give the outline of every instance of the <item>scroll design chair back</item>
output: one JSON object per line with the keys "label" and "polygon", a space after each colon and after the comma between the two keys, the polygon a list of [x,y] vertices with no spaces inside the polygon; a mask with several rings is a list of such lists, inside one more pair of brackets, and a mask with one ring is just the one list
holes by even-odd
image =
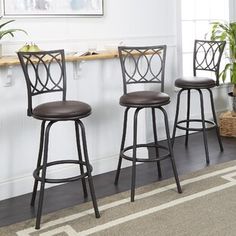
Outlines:
{"label": "scroll design chair back", "polygon": [[132,84],[145,83],[159,83],[161,86],[161,91],[164,92],[164,73],[165,69],[166,51],[166,45],[155,47],[119,47],[119,57],[120,59],[122,72],[124,93],[127,93],[128,86]]}
{"label": "scroll design chair back", "polygon": [[[90,115],[91,113],[91,107],[86,103],[79,101],[71,101],[66,100],[66,70],[64,50],[50,50],[52,51],[28,52],[17,52],[26,82],[28,95],[28,105],[27,114],[42,121],[38,159],[36,168],[33,173],[35,179],[34,184],[31,202],[31,206],[34,207],[39,182],[41,183],[40,187],[38,209],[36,219],[36,229],[40,228],[44,194],[45,183],[64,183],[78,180],[82,180],[82,186],[85,199],[87,196],[86,178],[88,181],[96,218],[100,217],[97,204],[91,172],[92,172],[92,167],[89,162],[86,140],[85,129],[81,119]],[[52,125],[60,121],[70,121],[74,122],[75,128],[77,152],[78,152],[78,160],[60,160],[48,162],[48,153],[49,133]],[[46,174],[48,167],[63,164],[76,164],[80,169],[80,174],[72,177],[56,179],[48,178]],[[45,94],[51,94],[56,92],[61,94],[61,99],[58,101],[47,102],[33,107],[33,97]]]}
{"label": "scroll design chair back", "polygon": [[[64,50],[54,50],[52,51],[30,52],[18,52],[20,62],[25,76],[28,94],[28,115],[32,117],[32,96],[38,95],[46,93],[57,92],[62,92],[62,100],[65,101],[66,99],[66,70],[65,61]],[[51,68],[57,66],[57,71],[58,75],[52,73]],[[44,74],[42,77],[42,72]]]}
{"label": "scroll design chair back", "polygon": [[193,75],[197,77],[197,71],[208,71],[213,72],[215,73],[216,83],[217,87],[219,84],[219,76],[220,64],[226,41],[215,41],[199,40],[195,40],[194,44],[193,63]]}
{"label": "scroll design chair back", "polygon": [[[121,66],[123,81],[123,90],[124,94],[120,98],[120,105],[125,107],[123,129],[119,160],[115,179],[115,183],[117,186],[121,170],[122,158],[132,162],[131,196],[131,201],[134,202],[136,175],[136,162],[157,162],[158,175],[160,179],[162,176],[160,162],[168,157],[171,161],[171,162],[177,186],[178,192],[182,192],[179,181],[173,153],[170,138],[167,113],[162,106],[167,105],[170,101],[170,97],[164,93],[164,77],[166,53],[166,45],[162,45],[158,46],[136,47],[118,47],[119,55]],[[139,111],[145,108],[150,108],[152,112],[152,121],[154,140],[154,144],[137,144],[137,124]],[[168,146],[166,147],[158,143],[155,110],[157,107],[164,115],[165,126]],[[128,113],[131,108],[134,108],[133,129],[133,145],[125,147]],[[138,84],[149,84],[154,83],[160,84],[160,91],[154,90],[153,91],[145,90],[129,92],[130,86]],[[137,148],[155,148],[155,158],[143,158],[137,157]],[[168,152],[166,155],[159,155],[159,149],[164,149]],[[128,156],[127,151],[132,150],[132,156]]]}
{"label": "scroll design chair back", "polygon": [[[195,40],[194,44],[193,63],[193,76],[187,77],[178,78],[175,82],[176,87],[180,88],[177,97],[176,112],[174,125],[172,139],[172,144],[174,144],[175,137],[177,128],[186,131],[185,146],[188,146],[188,141],[189,131],[203,131],[203,136],[205,150],[206,162],[209,165],[209,153],[208,148],[207,135],[206,131],[210,129],[215,129],[221,151],[223,151],[223,145],[220,137],[214,105],[213,95],[211,89],[219,84],[219,76],[220,64],[222,56],[225,46],[226,42],[224,41]],[[198,92],[200,97],[200,101],[201,119],[194,119],[190,118],[191,98],[191,91],[194,90]],[[213,121],[205,119],[204,103],[202,90],[208,90],[210,98]],[[180,104],[180,98],[183,91],[187,91],[187,110],[186,119],[179,120]],[[197,76],[199,71],[214,72],[214,78],[202,76]],[[189,127],[194,122],[200,123],[200,127]]]}

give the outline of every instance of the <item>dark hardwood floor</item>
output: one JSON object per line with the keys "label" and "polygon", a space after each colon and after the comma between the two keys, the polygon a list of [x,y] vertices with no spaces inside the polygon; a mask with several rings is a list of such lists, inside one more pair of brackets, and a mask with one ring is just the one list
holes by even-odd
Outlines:
{"label": "dark hardwood floor", "polygon": [[[174,149],[175,158],[179,175],[186,174],[206,167],[205,156],[203,142],[202,133],[196,133],[191,135],[190,135],[188,148],[185,147],[184,142],[184,136],[176,138]],[[47,189],[45,193],[45,199],[43,209],[44,214],[68,207],[90,200],[89,198],[84,201],[81,184],[77,182],[66,184]],[[10,225],[11,224],[35,217],[35,209],[31,208],[29,202],[30,204],[31,193],[18,197],[6,200],[0,202],[0,226]],[[130,188],[131,174],[130,168],[124,168],[121,173],[119,184],[117,187],[113,184],[115,173],[114,171],[99,175],[94,176],[94,183],[95,185],[97,198],[100,198],[124,191],[129,190]],[[222,138],[224,146],[224,152],[220,152],[214,130],[213,130],[208,133],[208,137],[210,157],[210,165],[225,162],[236,159],[236,138]],[[150,163],[146,164],[137,165],[137,179],[136,186],[140,186],[157,181],[158,181],[157,171],[155,163]],[[172,169],[170,165],[170,161],[167,159],[162,162],[163,179],[173,177]]]}

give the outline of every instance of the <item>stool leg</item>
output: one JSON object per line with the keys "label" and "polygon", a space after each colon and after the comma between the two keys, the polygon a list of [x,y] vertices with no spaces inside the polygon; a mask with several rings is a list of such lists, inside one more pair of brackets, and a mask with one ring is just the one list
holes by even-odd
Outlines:
{"label": "stool leg", "polygon": [[133,134],[133,150],[132,167],[132,172],[131,189],[131,202],[134,202],[135,191],[136,175],[136,163],[137,147],[137,122],[138,114],[141,109],[142,108],[137,108],[135,111],[134,115],[134,119]]}
{"label": "stool leg", "polygon": [[[158,147],[158,143],[157,132],[156,121],[155,108],[152,108],[152,113],[153,129],[154,139],[156,154],[156,158],[160,157],[159,156],[159,151],[157,145]],[[162,173],[161,168],[160,161],[157,161],[158,176],[160,180],[162,177]]]}
{"label": "stool leg", "polygon": [[43,203],[44,195],[45,184],[46,174],[47,163],[48,155],[48,151],[49,137],[49,133],[50,129],[54,122],[55,121],[50,121],[47,126],[46,129],[45,138],[44,151],[42,167],[42,178],[40,190],[39,199],[37,215],[36,221],[36,225],[35,229],[40,229],[40,225],[42,212]]}
{"label": "stool leg", "polygon": [[[40,142],[39,151],[38,155],[37,168],[41,165],[42,156],[43,148],[44,139],[45,125],[46,121],[42,121],[41,127]],[[38,180],[35,179],[34,181],[34,185],[32,195],[31,201],[30,205],[33,206],[34,206],[35,202],[35,200],[37,192],[38,184]],[[39,174],[38,172],[37,174]]]}
{"label": "stool leg", "polygon": [[178,118],[179,113],[180,99],[181,93],[186,89],[181,89],[178,93],[177,97],[176,110],[175,119],[173,128],[172,139],[172,146],[174,146],[175,137],[176,133]]}
{"label": "stool leg", "polygon": [[188,142],[189,130],[188,131],[189,127],[190,109],[190,99],[191,91],[192,90],[188,89],[187,100],[187,112],[186,131],[185,142],[185,146],[188,146]]}
{"label": "stool leg", "polygon": [[123,151],[125,143],[126,136],[127,126],[127,122],[128,112],[130,108],[128,107],[127,107],[124,113],[123,131],[121,145],[120,150],[120,154],[119,158],[118,165],[115,178],[114,184],[117,185],[118,183],[120,172],[121,168],[122,160],[121,152]]}
{"label": "stool leg", "polygon": [[79,120],[76,123],[80,125],[81,129],[82,140],[84,153],[84,157],[86,165],[87,173],[88,177],[88,181],[90,189],[91,196],[95,213],[95,217],[98,218],[100,217],[100,214],[98,209],[96,197],[94,187],[93,181],[91,173],[89,160],[88,155],[86,139],[85,130],[83,123]]}
{"label": "stool leg", "polygon": [[170,158],[172,166],[175,179],[177,187],[178,193],[182,193],[181,185],[180,184],[178,175],[176,166],[174,158],[173,150],[171,142],[169,130],[168,117],[166,112],[164,108],[160,107],[158,108],[163,112],[165,124],[166,134],[168,147],[170,154]]}
{"label": "stool leg", "polygon": [[[80,171],[83,176],[84,173],[84,169],[82,163],[83,160],[82,157],[80,142],[80,137],[78,124],[75,122],[74,121],[75,125],[76,140],[77,148],[78,156],[80,163],[81,161],[80,167]],[[85,177],[83,178],[82,179],[82,189],[83,187],[84,198],[87,198],[88,195],[86,185]]]}
{"label": "stool leg", "polygon": [[202,123],[202,127],[203,135],[205,150],[206,159],[206,163],[209,164],[210,160],[209,162],[209,153],[208,148],[207,137],[206,130],[205,121],[204,108],[204,104],[202,92],[200,89],[197,89],[198,93],[199,91],[200,99],[201,113]]}
{"label": "stool leg", "polygon": [[215,127],[218,140],[221,152],[225,151],[224,150],[222,142],[220,135],[219,128],[217,121],[215,110],[214,105],[213,95],[211,89],[206,89],[209,91],[210,95],[211,105],[213,117],[214,121],[216,125],[216,127]]}

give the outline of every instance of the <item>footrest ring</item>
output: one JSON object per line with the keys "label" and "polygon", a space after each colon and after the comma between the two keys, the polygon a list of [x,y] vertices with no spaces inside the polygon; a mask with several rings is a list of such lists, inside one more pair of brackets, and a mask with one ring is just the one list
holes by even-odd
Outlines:
{"label": "footrest ring", "polygon": [[[51,179],[47,178],[45,179],[45,183],[61,183],[72,182],[83,178],[87,176],[88,176],[88,172],[84,172],[86,173],[79,175],[67,178],[57,179]],[[76,160],[58,160],[60,161],[55,161],[47,163],[46,166],[47,167],[53,166],[56,165],[69,164],[73,164],[82,165],[86,166],[86,164],[87,163]],[[33,177],[37,180],[41,182],[42,181],[42,177],[39,176],[41,169],[42,171],[43,166],[42,165],[40,166],[34,170],[33,175]],[[89,163],[89,170],[88,170],[91,174],[92,170],[92,167]]]}
{"label": "footrest ring", "polygon": [[[193,128],[189,127],[189,128],[179,125],[180,124],[186,123],[186,125],[188,121],[189,123],[194,122],[198,122],[202,123],[202,120],[200,119],[190,119],[187,121],[188,120],[184,120],[178,121],[176,127],[183,130],[194,131],[203,131],[203,128]],[[214,121],[208,120],[204,120],[205,123],[212,125],[211,127],[206,127],[205,129],[207,130],[212,129],[216,127],[216,123]]]}
{"label": "footrest ring", "polygon": [[[155,162],[163,160],[170,157],[169,149],[166,147],[162,145],[148,144],[137,144],[136,147],[139,148],[145,147],[149,148],[150,147],[163,149],[167,151],[168,151],[168,153],[159,157],[154,159],[140,158],[136,158],[136,162]],[[120,154],[122,158],[127,159],[125,160],[133,161],[133,157],[128,156],[124,154],[126,151],[134,149],[133,148],[132,144],[131,146],[129,146],[125,148],[121,151],[121,154]]]}

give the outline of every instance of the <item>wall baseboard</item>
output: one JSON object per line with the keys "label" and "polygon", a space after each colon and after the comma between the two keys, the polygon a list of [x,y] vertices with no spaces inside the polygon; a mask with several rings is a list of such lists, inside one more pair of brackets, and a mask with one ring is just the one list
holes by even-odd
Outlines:
{"label": "wall baseboard", "polygon": [[[32,192],[34,180],[31,172],[29,174],[12,179],[5,179],[0,182],[0,200],[11,198]],[[111,171],[116,170],[118,161],[118,154],[112,156],[97,160],[91,161],[91,165],[93,166],[93,176],[97,175]],[[52,170],[48,170],[47,175],[50,178],[60,178],[78,175],[79,174],[79,170],[78,166],[72,165],[66,165],[66,167],[62,167]],[[122,169],[131,165],[130,161],[123,160],[122,165]],[[142,150],[138,153],[143,157],[148,153]],[[51,187],[56,186],[55,184],[46,184],[46,189]]]}
{"label": "wall baseboard", "polygon": [[[29,174],[22,176],[17,177],[13,179],[6,179],[0,182],[0,200],[11,198],[17,196],[31,192],[33,187],[34,179],[31,172]],[[78,166],[72,165],[67,165],[66,167],[62,167],[58,168],[55,170],[48,170],[47,176],[51,178],[59,178],[67,176],[73,176],[78,175],[78,170],[79,170]],[[94,163],[91,164],[94,166],[100,166],[99,170],[96,169],[98,168],[94,168],[93,175],[103,173],[107,170],[106,166],[110,165],[111,170],[115,169],[115,162],[117,161],[117,157],[116,156],[105,159],[99,160]],[[50,187],[55,186],[55,184],[46,184],[46,188]]]}

